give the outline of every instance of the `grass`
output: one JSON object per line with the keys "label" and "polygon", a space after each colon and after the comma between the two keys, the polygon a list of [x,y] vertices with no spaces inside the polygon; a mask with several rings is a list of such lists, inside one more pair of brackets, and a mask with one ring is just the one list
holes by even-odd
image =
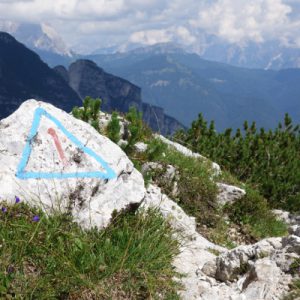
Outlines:
{"label": "grass", "polygon": [[290,285],[290,292],[282,299],[285,300],[292,300],[299,299],[300,297],[300,279],[295,279]]}
{"label": "grass", "polygon": [[[154,161],[161,163],[165,167],[169,165],[175,166],[179,173],[177,202],[188,214],[195,217],[199,226],[204,224],[208,226],[212,226],[216,223],[215,216],[215,211],[217,208],[216,198],[217,192],[217,185],[211,180],[212,174],[210,163],[196,158],[188,157],[173,149],[166,147],[164,143],[155,139],[149,143],[147,154],[148,156],[146,160],[150,161],[149,156]],[[152,176],[166,194],[170,194],[172,189],[171,182],[166,183],[166,179],[162,181],[162,171],[158,171],[158,173]]]}
{"label": "grass", "polygon": [[255,238],[257,240],[272,236],[273,237],[279,236],[283,236],[287,234],[287,225],[282,221],[277,219],[270,209],[267,200],[262,197],[258,192],[250,188],[247,188],[245,196],[233,204],[226,207],[225,210],[228,214],[230,218],[230,220],[236,224],[242,225],[248,232],[248,234]]}
{"label": "grass", "polygon": [[[185,156],[172,148],[168,148],[163,142],[157,139],[153,139],[148,142],[148,149],[146,153],[142,154],[134,154],[133,158],[136,165],[141,166],[143,162],[152,161],[159,162],[165,168],[162,170],[152,171],[144,176],[147,183],[152,180],[162,188],[162,191],[178,202],[179,205],[190,215],[196,217],[199,232],[213,242],[226,247],[231,248],[235,247],[239,240],[235,240],[228,234],[230,229],[234,228],[243,235],[243,242],[252,243],[264,238],[272,236],[284,236],[287,232],[287,226],[281,221],[277,220],[270,210],[266,200],[253,189],[246,187],[247,195],[235,203],[227,206],[223,208],[219,206],[216,200],[217,190],[216,185],[212,179],[212,170],[209,162]],[[179,178],[177,181],[178,195],[176,200],[172,195],[172,191],[173,183],[165,179],[163,175],[168,164],[175,166],[179,173]],[[221,176],[214,180],[220,181],[246,188],[233,176],[227,172],[222,172]]]}
{"label": "grass", "polygon": [[100,230],[95,228],[88,230],[81,229],[69,216],[61,214],[47,216],[37,209],[28,207],[25,203],[19,203],[12,206],[6,206],[7,211],[0,211],[0,298],[29,299],[156,299],[177,299],[178,284],[173,280],[177,275],[172,266],[173,259],[178,253],[179,244],[173,237],[173,231],[157,211],[153,210],[135,213],[129,211],[114,215],[111,223],[106,229]]}

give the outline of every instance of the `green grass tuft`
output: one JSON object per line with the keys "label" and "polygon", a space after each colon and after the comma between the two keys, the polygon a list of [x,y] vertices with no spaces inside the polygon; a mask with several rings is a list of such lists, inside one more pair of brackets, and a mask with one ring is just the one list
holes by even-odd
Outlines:
{"label": "green grass tuft", "polygon": [[[173,231],[157,211],[152,210],[135,213],[127,211],[119,214],[115,214],[111,223],[106,229],[100,230],[95,228],[88,230],[83,230],[68,216],[62,214],[47,216],[39,210],[30,208],[25,203],[20,203],[13,206],[7,206],[7,212],[1,212],[0,219],[0,298],[36,299],[155,299],[160,295],[165,299],[177,299],[176,291],[178,287],[173,279],[176,275],[171,263],[178,252],[179,244],[173,237]],[[41,220],[32,221],[37,214]]]}
{"label": "green grass tuft", "polygon": [[240,224],[246,227],[251,235],[258,240],[263,238],[270,237],[283,236],[287,234],[287,226],[284,222],[277,219],[271,211],[267,201],[257,191],[247,188],[245,196],[233,204],[228,206],[226,209],[228,213],[231,220],[232,221],[237,224]]}
{"label": "green grass tuft", "polygon": [[[216,216],[215,211],[217,207],[216,201],[217,189],[216,184],[211,180],[212,174],[211,166],[209,162],[199,159],[188,157],[173,149],[166,147],[164,143],[155,139],[150,142],[148,149],[148,153],[153,161],[159,162],[166,167],[168,164],[176,167],[179,173],[178,188],[179,195],[177,200],[179,205],[190,215],[196,217],[198,225],[202,225],[213,226],[216,221]],[[165,181],[161,182],[161,171],[158,171],[157,176],[153,176],[155,180],[166,194],[170,194],[170,186]]]}

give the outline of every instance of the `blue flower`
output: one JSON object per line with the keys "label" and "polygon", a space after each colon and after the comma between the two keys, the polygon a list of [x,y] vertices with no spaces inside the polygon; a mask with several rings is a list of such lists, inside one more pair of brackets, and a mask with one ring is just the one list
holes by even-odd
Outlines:
{"label": "blue flower", "polygon": [[3,213],[7,212],[7,208],[6,207],[2,207],[1,209]]}
{"label": "blue flower", "polygon": [[15,196],[15,202],[16,204],[20,202],[21,201],[19,197],[17,196]]}
{"label": "blue flower", "polygon": [[40,220],[40,217],[36,215],[36,216],[33,217],[32,221],[37,222]]}

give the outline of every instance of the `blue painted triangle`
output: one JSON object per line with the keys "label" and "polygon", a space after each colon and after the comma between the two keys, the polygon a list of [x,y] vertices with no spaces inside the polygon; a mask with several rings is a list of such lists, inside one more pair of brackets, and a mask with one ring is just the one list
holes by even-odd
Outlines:
{"label": "blue painted triangle", "polygon": [[[79,178],[91,178],[112,179],[116,177],[115,173],[101,157],[94,152],[94,151],[87,147],[81,142],[73,135],[54,117],[42,108],[37,108],[35,111],[31,129],[30,131],[23,151],[22,156],[17,168],[16,177],[20,179],[56,179]],[[106,172],[97,171],[91,172],[60,173],[56,172],[39,172],[25,171],[26,166],[29,160],[32,150],[32,143],[37,133],[42,116],[44,116],[53,122],[69,140],[73,142],[80,150],[88,155],[94,159],[104,168]]]}

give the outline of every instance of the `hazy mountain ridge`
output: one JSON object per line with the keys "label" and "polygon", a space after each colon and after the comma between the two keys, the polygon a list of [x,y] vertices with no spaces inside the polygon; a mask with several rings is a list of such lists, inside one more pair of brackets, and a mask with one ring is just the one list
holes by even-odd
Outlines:
{"label": "hazy mountain ridge", "polygon": [[202,41],[197,44],[187,46],[178,44],[175,42],[160,43],[152,45],[132,44],[117,45],[113,47],[99,49],[92,51],[91,55],[103,54],[132,53],[142,53],[150,52],[158,54],[166,53],[179,52],[193,53],[199,55],[201,58],[209,60],[228,64],[239,67],[259,69],[272,69],[277,70],[289,68],[300,68],[300,49],[295,47],[280,44],[276,41],[271,41],[259,43],[249,42],[242,45],[229,43],[214,36],[204,35],[203,41]]}
{"label": "hazy mountain ridge", "polygon": [[206,119],[215,120],[218,129],[229,127],[239,128],[245,119],[250,121],[255,120],[259,126],[270,128],[276,126],[286,112],[290,113],[297,123],[300,119],[300,107],[298,103],[298,97],[300,90],[297,84],[300,70],[296,69],[290,69],[279,71],[240,68],[221,63],[204,60],[196,54],[184,53],[180,50],[156,54],[148,50],[144,51],[140,50],[126,53],[119,53],[107,55],[94,55],[88,57],[107,70],[129,80],[142,88],[142,94],[144,101],[164,108],[166,112],[180,121],[187,126],[196,118],[199,112],[203,113]]}
{"label": "hazy mountain ridge", "polygon": [[94,62],[87,60],[78,60],[69,66],[68,70],[62,66],[58,66],[54,68],[64,79],[78,94],[83,99],[87,96],[89,96],[102,99],[102,109],[105,111],[111,112],[115,110],[122,112],[127,112],[131,106],[134,106],[143,112],[143,118],[155,131],[159,131],[165,134],[173,133],[175,130],[184,127],[176,120],[166,115],[165,114],[162,108],[142,102],[141,92],[141,88],[124,79],[105,72],[102,68],[98,67]]}

